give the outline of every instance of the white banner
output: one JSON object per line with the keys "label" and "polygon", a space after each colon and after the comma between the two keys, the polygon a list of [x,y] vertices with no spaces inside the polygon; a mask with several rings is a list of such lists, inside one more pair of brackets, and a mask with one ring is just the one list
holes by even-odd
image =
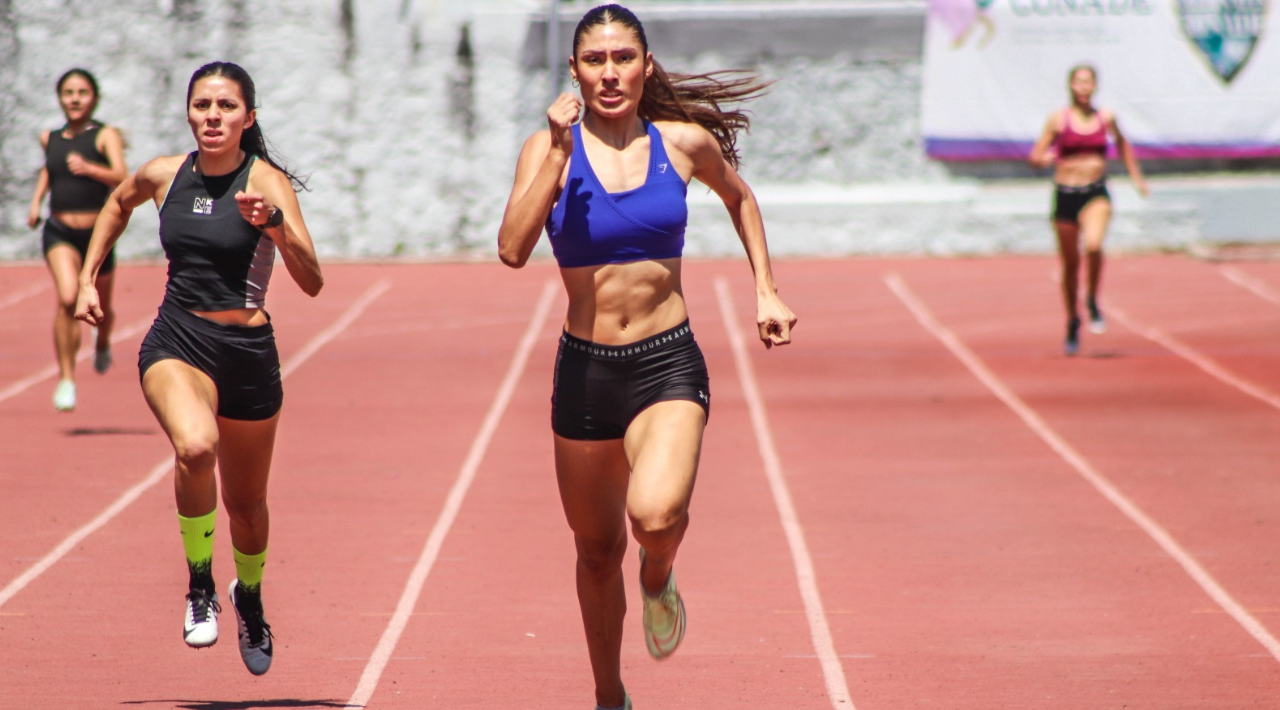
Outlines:
{"label": "white banner", "polygon": [[1280,157],[1280,17],[1269,11],[1270,0],[931,0],[925,38],[922,121],[927,153],[939,160],[1024,159],[1050,113],[1069,104],[1068,71],[1077,64],[1091,64],[1099,73],[1094,105],[1113,110],[1126,137],[1144,158],[1225,158]]}

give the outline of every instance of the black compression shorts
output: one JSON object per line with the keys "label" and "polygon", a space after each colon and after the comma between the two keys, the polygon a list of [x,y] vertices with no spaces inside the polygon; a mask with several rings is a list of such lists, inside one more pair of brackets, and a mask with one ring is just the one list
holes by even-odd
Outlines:
{"label": "black compression shorts", "polygon": [[1055,184],[1054,206],[1052,215],[1054,220],[1069,223],[1078,224],[1080,211],[1091,201],[1096,198],[1110,199],[1105,178],[1086,185],[1080,186],[1068,186]]}
{"label": "black compression shorts", "polygon": [[163,302],[157,317],[142,344],[139,356],[140,378],[153,364],[166,359],[178,359],[207,374],[215,383],[218,397],[217,416],[236,420],[255,421],[269,419],[281,409],[283,396],[279,357],[271,324],[248,327],[221,324],[198,316],[178,306]]}
{"label": "black compression shorts", "polygon": [[[59,244],[67,244],[76,249],[83,261],[86,256],[93,229],[73,229],[50,216],[45,222],[42,234],[42,253],[47,254],[51,248]],[[112,273],[115,268],[115,248],[109,251],[100,268],[99,274],[103,275]]]}
{"label": "black compression shorts", "polygon": [[686,320],[680,325],[639,342],[620,346],[601,345],[563,333],[556,362],[552,401],[552,429],[558,436],[578,440],[605,440],[622,438],[631,422],[644,409],[660,401],[684,400],[696,402],[709,417],[709,378],[705,360]]}

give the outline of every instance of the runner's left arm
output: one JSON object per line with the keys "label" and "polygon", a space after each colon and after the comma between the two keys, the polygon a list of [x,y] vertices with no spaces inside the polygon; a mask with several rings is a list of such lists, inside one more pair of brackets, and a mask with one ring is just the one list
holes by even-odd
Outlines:
{"label": "runner's left arm", "polygon": [[[323,286],[324,280],[312,240],[303,219],[299,202],[288,177],[282,172],[264,161],[259,160],[252,166],[247,191],[235,195],[242,217],[251,224],[260,228],[275,244],[291,277],[308,296],[317,296]],[[265,225],[275,208],[283,212],[283,222],[275,227]]]}
{"label": "runner's left arm", "polygon": [[707,186],[720,197],[726,208],[747,254],[754,276],[757,299],[757,325],[759,338],[767,348],[791,343],[791,331],[798,319],[779,297],[771,268],[762,214],[753,192],[721,152],[719,144],[711,133],[696,123],[675,124],[673,144],[692,161],[692,176]]}
{"label": "runner's left arm", "polygon": [[1106,119],[1108,128],[1112,135],[1116,145],[1118,153],[1135,187],[1143,197],[1149,196],[1150,192],[1146,181],[1131,145],[1124,136],[1119,128],[1117,119],[1114,114],[1107,114]]}
{"label": "runner's left arm", "polygon": [[74,174],[90,178],[103,183],[113,189],[125,180],[128,174],[124,158],[124,147],[123,138],[117,130],[109,126],[104,126],[99,132],[97,139],[97,146],[107,159],[106,165],[86,160],[79,153],[71,153],[67,160],[69,170]]}

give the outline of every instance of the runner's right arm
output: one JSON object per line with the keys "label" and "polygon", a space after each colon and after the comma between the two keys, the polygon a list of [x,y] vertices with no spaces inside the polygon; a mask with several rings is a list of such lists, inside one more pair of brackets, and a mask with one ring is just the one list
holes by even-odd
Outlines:
{"label": "runner's right arm", "polygon": [[124,180],[110,195],[96,221],[80,275],[80,286],[75,317],[96,326],[103,317],[96,286],[98,272],[107,255],[122,234],[135,208],[150,200],[159,204],[186,156],[168,156],[154,159],[145,164],[133,175]]}
{"label": "runner's right arm", "polygon": [[[39,171],[35,188],[30,207],[27,221],[29,228],[34,229],[40,225],[41,219],[40,213],[44,197],[48,192],[49,182],[47,168],[42,166]],[[42,148],[42,154],[46,152],[49,135],[49,131],[43,131],[39,138]]]}
{"label": "runner's right arm", "polygon": [[525,142],[517,163],[516,176],[498,235],[499,255],[503,263],[513,268],[520,268],[526,263],[541,234],[543,227],[558,195],[560,181],[573,149],[572,124],[577,121],[581,106],[581,99],[566,92],[560,96],[547,111],[549,129],[537,132]]}

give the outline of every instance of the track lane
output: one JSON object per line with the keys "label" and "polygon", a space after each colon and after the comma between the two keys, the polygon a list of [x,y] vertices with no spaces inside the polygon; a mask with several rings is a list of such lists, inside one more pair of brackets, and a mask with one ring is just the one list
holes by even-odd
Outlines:
{"label": "track lane", "polygon": [[[1231,409],[1246,399],[1117,324],[1074,361],[1059,356],[1060,318],[1047,258],[975,261],[781,261],[775,266],[787,300],[802,316],[796,347],[750,352],[813,557],[835,644],[858,709],[911,707],[1264,706],[1280,692],[1264,651],[1239,631],[1141,534],[1086,488],[911,319],[880,279],[897,269],[1001,377],[1148,509],[1179,513],[1175,534],[1196,533],[1192,551],[1240,595],[1264,623],[1278,614],[1257,540],[1274,520],[1239,514],[1273,505],[1255,482],[1260,461],[1274,461],[1274,439],[1249,444],[1267,418]],[[272,292],[281,338],[325,327],[320,308],[350,280],[367,284],[389,273],[420,273],[388,294],[386,308],[354,325],[291,378],[273,477],[273,537],[267,596],[273,624],[281,634],[278,666],[261,680],[247,676],[234,652],[233,616],[223,616],[223,642],[204,653],[183,647],[177,629],[183,589],[171,491],[159,485],[0,613],[0,699],[39,699],[22,707],[340,707],[349,696],[384,627],[489,400],[476,385],[497,386],[521,324],[551,268],[543,263],[517,273],[489,265],[326,266],[329,289],[314,303]],[[370,707],[589,707],[590,683],[572,586],[572,544],[555,495],[546,420],[556,325],[546,333],[442,554]],[[720,274],[729,277],[740,315],[752,312],[746,266],[740,262],[689,262],[686,273],[695,330],[712,366],[714,403],[688,541],[678,564],[692,619],[686,645],[670,663],[652,663],[640,643],[634,594],[623,669],[639,707],[829,708],[776,512],[771,503],[709,284]],[[1116,276],[1116,302],[1165,327],[1179,327],[1122,291]],[[1179,293],[1176,282],[1131,282],[1157,304]],[[223,520],[215,571],[224,589],[232,570]],[[1185,275],[1244,292],[1205,267]],[[1240,266],[1256,279],[1277,277],[1267,264]],[[36,496],[56,500],[56,476]],[[626,562],[631,595],[636,567],[632,548]],[[1221,470],[1201,466],[1206,457],[1225,463]]]}
{"label": "track lane", "polygon": [[[30,703],[26,707],[88,707],[101,699],[100,688],[122,685],[112,669],[118,666],[95,661],[123,655],[131,663],[176,670],[165,662],[177,651],[187,651],[175,629],[181,614],[181,597],[185,584],[181,574],[181,547],[173,532],[173,494],[170,486],[156,485],[145,490],[135,505],[127,507],[117,518],[82,542],[75,551],[11,601],[0,618],[0,634],[13,643],[0,644],[4,679],[0,683],[10,695]],[[68,657],[82,666],[83,681],[60,686],[55,694],[41,688],[47,677],[30,676],[30,658],[40,656],[29,644],[58,636],[58,624],[70,623]],[[347,282],[330,277],[331,306],[339,312],[353,304],[342,296],[350,289],[367,286],[355,280]],[[288,325],[290,308],[312,306],[278,294],[274,308],[277,329],[302,330]],[[136,628],[122,635],[115,632],[120,622],[119,609],[106,614],[93,600],[99,596],[115,601],[124,600],[123,610]],[[178,663],[177,673],[185,673],[187,682],[206,673],[198,658],[186,658],[197,665]],[[280,332],[280,348],[288,363],[300,344]],[[227,558],[218,579],[225,584],[231,565],[224,531],[217,551]],[[226,647],[227,617],[223,617],[223,648],[238,665],[234,649],[234,621],[232,616],[230,649]],[[191,685],[173,684],[174,694],[155,696],[161,698],[190,698]],[[122,676],[145,684],[150,676],[134,673]],[[286,383],[287,398],[294,397],[295,379]],[[116,696],[111,706],[139,696]],[[122,575],[117,568],[121,561],[132,563]],[[130,640],[136,630],[140,635],[136,646]],[[272,479],[275,486],[286,473]],[[287,562],[286,552],[278,562]]]}
{"label": "track lane", "polygon": [[[574,589],[573,539],[564,521],[555,485],[548,417],[552,369],[563,301],[539,344],[471,492],[396,653],[403,661],[390,664],[370,708],[541,708],[592,707],[592,685]],[[829,708],[803,617],[790,612],[800,605],[786,547],[754,446],[750,423],[734,374],[730,347],[719,321],[711,282],[698,266],[686,266],[685,284],[695,333],[712,369],[713,408],[691,515],[692,523],[676,567],[690,615],[689,633],[676,657],[658,664],[648,657],[641,639],[635,544],[630,545],[624,564],[629,606],[623,646],[623,674],[637,707],[700,708],[710,707]]]}
{"label": "track lane", "polygon": [[[1261,475],[1273,435],[1258,435],[1272,426],[1262,407],[1206,376],[1149,341],[1115,326],[1106,336],[1098,337],[1091,356],[1068,360],[1046,348],[1037,354],[1027,352],[1026,328],[991,328],[992,323],[1004,323],[1009,310],[1023,310],[1038,288],[1047,304],[1045,323],[1052,326],[1056,292],[1052,283],[1037,288],[1014,263],[985,262],[944,270],[935,265],[919,265],[909,279],[948,326],[1061,435],[1176,538],[1264,625],[1273,625],[1274,586],[1257,562],[1271,558],[1275,543],[1261,531],[1245,529],[1274,518],[1275,486]],[[1195,628],[1196,646],[1170,655],[1164,664],[1194,663],[1196,672],[1180,674],[1148,690],[1135,685],[1131,693],[1159,693],[1163,707],[1199,707],[1196,694],[1216,674],[1234,681],[1228,693],[1239,693],[1239,702],[1277,692],[1278,670],[1256,659],[1270,657],[1262,647],[1238,631],[1235,638],[1221,626],[1204,623],[1214,605],[1205,597],[1184,598],[1185,581],[1170,580],[1175,591],[1158,591],[1170,624]],[[1173,267],[1163,258],[1133,259],[1125,286],[1164,304],[1177,289],[1153,277],[1140,281],[1141,274],[1168,275]],[[1111,298],[1128,309],[1130,302],[1113,286]],[[1225,463],[1230,473],[1213,468]],[[1219,610],[1217,619],[1232,624]]]}

